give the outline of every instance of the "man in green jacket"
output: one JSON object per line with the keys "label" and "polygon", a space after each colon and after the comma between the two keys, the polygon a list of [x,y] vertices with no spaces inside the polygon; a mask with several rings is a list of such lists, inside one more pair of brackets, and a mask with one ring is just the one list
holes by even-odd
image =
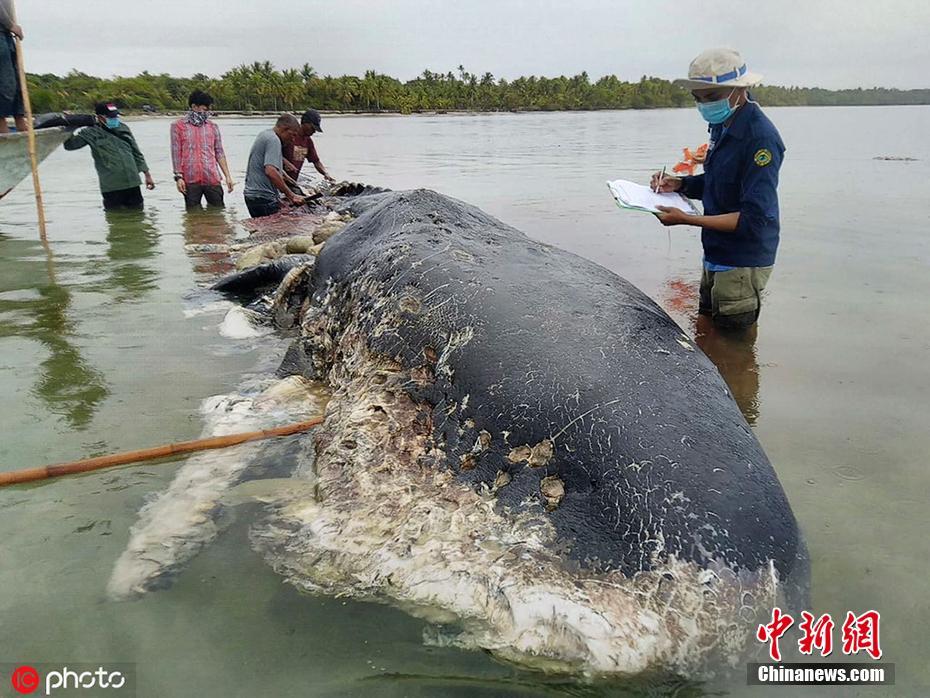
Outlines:
{"label": "man in green jacket", "polygon": [[115,104],[100,102],[95,105],[97,124],[83,128],[65,141],[63,146],[67,150],[76,150],[86,146],[90,146],[99,181],[105,210],[124,209],[142,209],[144,204],[139,182],[139,172],[144,173],[146,187],[150,190],[155,188],[148,166],[129,128],[119,118],[119,112]]}

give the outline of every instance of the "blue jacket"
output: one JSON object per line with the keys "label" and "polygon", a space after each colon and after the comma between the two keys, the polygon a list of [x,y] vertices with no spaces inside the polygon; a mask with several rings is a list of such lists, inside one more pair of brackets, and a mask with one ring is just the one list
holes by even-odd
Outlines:
{"label": "blue jacket", "polygon": [[737,267],[757,267],[774,265],[779,238],[779,210],[777,194],[778,176],[785,150],[785,146],[776,128],[755,103],[749,101],[738,109],[729,126],[715,125],[710,127],[710,146],[704,166],[704,174],[683,178],[682,192],[690,198],[702,199],[705,215],[740,212],[737,231],[729,233],[702,228],[702,242],[706,262]]}

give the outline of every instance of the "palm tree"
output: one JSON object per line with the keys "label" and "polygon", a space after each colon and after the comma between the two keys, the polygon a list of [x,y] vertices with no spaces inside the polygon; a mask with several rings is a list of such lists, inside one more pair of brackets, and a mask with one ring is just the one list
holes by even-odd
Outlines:
{"label": "palm tree", "polygon": [[339,81],[339,87],[340,91],[339,98],[346,109],[352,109],[355,97],[359,95],[360,87],[359,80],[353,76],[343,76]]}
{"label": "palm tree", "polygon": [[376,85],[377,73],[373,70],[367,70],[365,73],[363,78],[360,83],[360,92],[359,96],[365,101],[365,107],[366,111],[370,111],[370,104],[372,99],[376,97]]}
{"label": "palm tree", "polygon": [[317,73],[313,67],[308,63],[304,63],[300,70],[300,74],[303,80],[309,83],[317,78]]}
{"label": "palm tree", "polygon": [[293,111],[295,102],[301,99],[304,93],[304,85],[302,76],[298,70],[291,69],[287,69],[281,72],[281,94],[283,99],[289,110]]}

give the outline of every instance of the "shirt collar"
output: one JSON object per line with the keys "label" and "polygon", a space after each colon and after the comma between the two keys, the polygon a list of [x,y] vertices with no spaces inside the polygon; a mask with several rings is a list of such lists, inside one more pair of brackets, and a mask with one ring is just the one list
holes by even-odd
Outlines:
{"label": "shirt collar", "polygon": [[736,112],[731,123],[725,130],[728,135],[741,140],[746,134],[755,112],[759,109],[758,105],[753,102],[745,102]]}

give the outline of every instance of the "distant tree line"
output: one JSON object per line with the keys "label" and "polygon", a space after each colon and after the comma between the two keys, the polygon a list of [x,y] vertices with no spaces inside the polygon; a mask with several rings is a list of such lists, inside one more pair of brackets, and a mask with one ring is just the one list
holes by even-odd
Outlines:
{"label": "distant tree line", "polygon": [[[309,106],[325,110],[361,112],[402,112],[467,110],[484,111],[543,111],[681,107],[693,104],[689,93],[666,80],[644,76],[637,82],[626,82],[610,74],[593,82],[586,72],[570,77],[521,77],[513,80],[497,79],[489,72],[479,76],[459,67],[457,72],[435,73],[427,70],[415,79],[404,82],[372,70],[361,76],[320,76],[308,63],[299,69],[278,70],[268,61],[236,66],[217,79],[200,74],[187,78],[145,72],[136,76],[105,79],[74,71],[62,77],[51,74],[30,74],[28,79],[34,112],[86,111],[97,101],[114,99],[121,108],[140,110],[147,106],[159,110],[186,110],[188,94],[194,89],[204,89],[214,96],[216,111],[297,111]],[[930,89],[904,90],[880,88],[836,90],[813,88],[762,86],[753,89],[753,96],[767,106],[809,105],[814,106],[853,105],[930,104]]]}

